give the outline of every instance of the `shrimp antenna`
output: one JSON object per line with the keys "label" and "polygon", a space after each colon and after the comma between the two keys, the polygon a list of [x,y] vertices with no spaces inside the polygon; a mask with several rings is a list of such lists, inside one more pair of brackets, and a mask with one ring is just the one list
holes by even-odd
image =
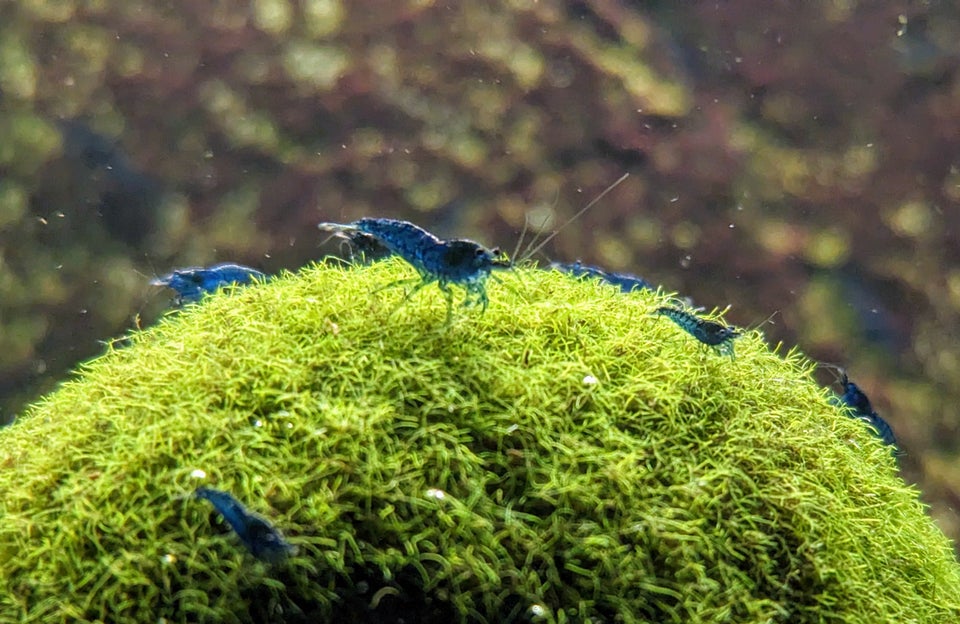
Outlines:
{"label": "shrimp antenna", "polygon": [[158,278],[159,276],[155,274],[152,276],[145,274],[138,270],[139,269],[134,268],[133,271],[138,275],[143,278],[151,281],[152,282],[153,280]]}
{"label": "shrimp antenna", "polygon": [[[524,212],[524,222],[522,230],[512,255],[510,257],[512,261],[517,258],[530,221],[528,214]],[[545,215],[537,228],[537,231],[531,241],[530,246],[534,245],[539,237],[540,233],[550,217],[550,214]],[[558,185],[555,191],[555,196],[551,208],[555,208],[559,200],[560,190]]]}
{"label": "shrimp antenna", "polygon": [[523,260],[528,259],[537,253],[558,234],[564,229],[580,217],[600,201],[608,194],[629,177],[630,173],[625,173],[570,218],[546,237],[535,247],[524,254]]}
{"label": "shrimp antenna", "polygon": [[818,361],[817,363],[818,367],[828,368],[833,374],[836,381],[839,382],[843,382],[843,379],[846,378],[846,368],[840,365],[835,364],[827,362]]}
{"label": "shrimp antenna", "polygon": [[135,273],[146,279],[153,280],[159,278],[159,274],[157,273],[156,268],[147,252],[143,252],[143,258],[150,267],[154,275],[151,277],[144,274],[135,268],[133,269]]}
{"label": "shrimp antenna", "polygon": [[[155,290],[148,286],[157,286],[156,282],[159,278],[156,268],[151,259],[148,253],[144,253],[143,258],[149,265],[153,273],[152,277],[143,273],[136,268],[133,268],[134,273],[147,280],[147,285],[140,288],[138,298],[140,302],[132,318],[135,329],[142,330],[141,320],[142,321],[141,315],[149,301],[157,296]],[[128,336],[107,341],[111,344],[128,339]]]}
{"label": "shrimp antenna", "polygon": [[334,238],[349,239],[349,237],[345,232],[352,231],[356,231],[356,229],[348,224],[343,224],[332,222],[321,222],[317,224],[317,228],[321,231],[330,233],[331,234],[318,243],[318,247],[324,245]]}
{"label": "shrimp antenna", "polygon": [[335,238],[342,238],[338,232],[332,232],[317,244],[318,248],[325,245],[330,241]]}
{"label": "shrimp antenna", "polygon": [[779,310],[776,310],[768,316],[765,320],[748,328],[747,327],[747,331],[752,331],[757,330],[768,323],[775,325],[774,318],[779,312]]}
{"label": "shrimp antenna", "polygon": [[515,247],[513,252],[510,257],[510,261],[513,262],[519,252],[522,243],[528,229],[529,217],[524,210],[524,220],[520,235],[518,239]]}
{"label": "shrimp antenna", "polygon": [[[321,231],[330,233],[317,244],[317,247],[322,247],[335,238],[340,240],[339,252],[344,255],[344,246],[346,245],[349,251],[349,255],[352,259],[353,254],[350,237],[346,232],[353,230],[349,225],[330,222],[320,222],[316,227]],[[328,255],[323,258],[332,258],[346,266],[351,263],[343,258]]]}

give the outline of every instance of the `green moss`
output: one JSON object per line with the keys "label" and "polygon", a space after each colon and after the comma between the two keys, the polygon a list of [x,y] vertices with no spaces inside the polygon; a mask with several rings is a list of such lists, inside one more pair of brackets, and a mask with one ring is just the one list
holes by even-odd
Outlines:
{"label": "green moss", "polygon": [[[400,261],[390,261],[363,268],[315,267],[256,286],[216,296],[132,337],[132,343],[93,362],[0,435],[0,620],[141,622],[364,621],[733,622],[946,622],[960,617],[960,572],[947,542],[897,473],[892,457],[859,422],[839,415],[810,377],[810,364],[797,355],[770,352],[756,331],[738,340],[736,360],[717,356],[651,310],[663,301],[649,293],[621,294],[614,288],[553,273],[521,270],[489,285],[492,303],[485,314],[464,308],[444,327],[445,302],[433,286],[403,303],[400,289],[372,290],[411,273]],[[285,564],[273,568],[251,558],[205,504],[185,496],[201,483],[228,490],[281,528],[300,552]]]}

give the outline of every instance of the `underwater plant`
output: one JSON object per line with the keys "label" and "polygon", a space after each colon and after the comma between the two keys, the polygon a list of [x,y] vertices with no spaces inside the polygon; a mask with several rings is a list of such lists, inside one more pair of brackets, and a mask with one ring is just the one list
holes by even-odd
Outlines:
{"label": "underwater plant", "polygon": [[[416,272],[398,257],[366,265],[321,264],[227,293],[215,293],[129,338],[130,343],[82,366],[78,374],[0,433],[0,621],[61,622],[626,622],[939,623],[960,620],[960,571],[949,542],[928,517],[915,489],[904,484],[886,447],[861,423],[846,416],[812,380],[813,365],[798,353],[771,350],[756,329],[737,338],[737,360],[717,356],[654,314],[670,297],[644,289],[626,293],[598,281],[520,266],[488,286],[490,305],[482,316],[458,310],[446,325],[444,294],[432,288],[401,304],[403,292],[376,288]],[[228,491],[282,531],[291,553],[275,564],[259,561],[234,534],[216,530],[190,495],[199,487]]]}

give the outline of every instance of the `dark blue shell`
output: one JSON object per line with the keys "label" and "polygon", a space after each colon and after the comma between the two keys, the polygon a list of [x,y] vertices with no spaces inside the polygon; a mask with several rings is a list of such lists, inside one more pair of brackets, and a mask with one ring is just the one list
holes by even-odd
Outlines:
{"label": "dark blue shell", "polygon": [[844,373],[841,380],[845,393],[834,402],[847,408],[851,416],[867,422],[874,430],[876,434],[885,444],[896,447],[896,438],[892,429],[888,423],[874,411],[868,397],[856,384],[851,382]]}
{"label": "dark blue shell", "polygon": [[372,241],[365,237],[371,237],[379,249],[377,253],[396,254],[416,269],[422,280],[407,293],[407,298],[424,286],[437,282],[447,301],[447,322],[451,320],[452,298],[451,283],[466,289],[467,295],[463,305],[479,304],[485,310],[489,302],[484,283],[494,269],[510,269],[513,265],[497,249],[491,250],[474,241],[463,239],[442,240],[416,225],[406,221],[382,218],[363,218],[349,224],[324,222],[317,225],[322,230],[331,231],[352,241],[356,245],[370,245]]}
{"label": "dark blue shell", "polygon": [[258,559],[273,563],[281,561],[293,553],[294,547],[284,540],[280,532],[264,519],[248,512],[230,493],[206,487],[199,487],[194,494],[197,498],[209,500],[235,532],[248,550]]}
{"label": "dark blue shell", "polygon": [[175,270],[166,276],[153,280],[151,285],[166,286],[177,292],[179,303],[197,301],[205,294],[212,293],[226,285],[235,284],[247,284],[256,279],[261,279],[265,278],[264,274],[254,269],[236,264],[225,263],[207,267],[193,267]]}
{"label": "dark blue shell", "polygon": [[352,229],[374,237],[387,249],[401,257],[419,272],[422,280],[407,296],[427,284],[437,282],[447,299],[448,307],[447,319],[449,320],[453,296],[448,285],[456,284],[468,291],[464,305],[479,304],[484,310],[489,303],[484,284],[493,269],[507,269],[513,266],[498,250],[491,250],[473,241],[465,239],[442,240],[416,225],[407,221],[379,218],[364,218],[346,226],[326,223],[319,224],[321,228],[346,231]]}
{"label": "dark blue shell", "polygon": [[653,285],[641,278],[630,274],[613,272],[609,272],[594,266],[585,265],[579,261],[572,263],[552,262],[550,267],[577,277],[595,277],[620,288],[622,292],[627,293],[636,290],[657,290]]}
{"label": "dark blue shell", "polygon": [[489,276],[493,268],[503,266],[496,253],[471,240],[461,239],[444,241],[441,245],[428,248],[422,254],[423,261],[431,273],[435,274],[439,281],[465,285],[481,282]]}
{"label": "dark blue shell", "polygon": [[845,374],[842,380],[844,388],[844,393],[840,399],[843,404],[851,408],[858,414],[870,414],[874,412],[871,404],[866,394],[854,383],[849,381]]}
{"label": "dark blue shell", "polygon": [[465,239],[442,240],[416,225],[406,221],[378,218],[363,218],[350,225],[366,234],[376,237],[384,246],[403,258],[421,273],[424,279],[463,285],[484,280],[494,268],[510,268],[510,263],[502,259],[499,251],[489,249],[473,241]]}
{"label": "dark blue shell", "polygon": [[741,335],[740,331],[735,328],[712,321],[700,318],[690,312],[677,308],[665,306],[657,309],[657,314],[668,317],[681,328],[702,343],[715,348],[723,354],[733,356],[733,340]]}
{"label": "dark blue shell", "polygon": [[403,258],[421,273],[436,273],[435,267],[428,266],[425,256],[438,251],[443,245],[442,241],[437,237],[416,225],[410,222],[399,220],[380,218],[364,218],[350,224],[361,232],[375,237],[388,249]]}
{"label": "dark blue shell", "polygon": [[858,418],[868,423],[874,429],[877,436],[884,444],[895,447],[897,443],[893,430],[887,422],[875,412],[863,416],[858,414]]}

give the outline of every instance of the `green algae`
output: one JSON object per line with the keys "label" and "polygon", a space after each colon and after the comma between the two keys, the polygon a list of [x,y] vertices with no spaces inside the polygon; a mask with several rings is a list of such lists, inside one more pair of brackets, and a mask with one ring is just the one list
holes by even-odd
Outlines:
{"label": "green algae", "polygon": [[[360,268],[320,265],[255,286],[218,294],[130,337],[131,343],[83,366],[77,375],[0,434],[0,620],[144,622],[470,621],[623,622],[944,622],[960,617],[960,572],[948,541],[926,516],[915,490],[902,483],[890,454],[860,422],[841,416],[811,379],[811,365],[798,354],[771,351],[756,330],[737,340],[737,360],[718,357],[653,312],[666,296],[645,292],[624,295],[614,288],[552,272],[521,269],[490,285],[489,310],[459,309],[447,326],[440,291],[428,287],[404,303],[400,289],[374,290],[411,272],[397,260]],[[271,567],[254,560],[207,508],[186,496],[201,483],[227,490],[282,529],[299,552],[284,565]]]}

